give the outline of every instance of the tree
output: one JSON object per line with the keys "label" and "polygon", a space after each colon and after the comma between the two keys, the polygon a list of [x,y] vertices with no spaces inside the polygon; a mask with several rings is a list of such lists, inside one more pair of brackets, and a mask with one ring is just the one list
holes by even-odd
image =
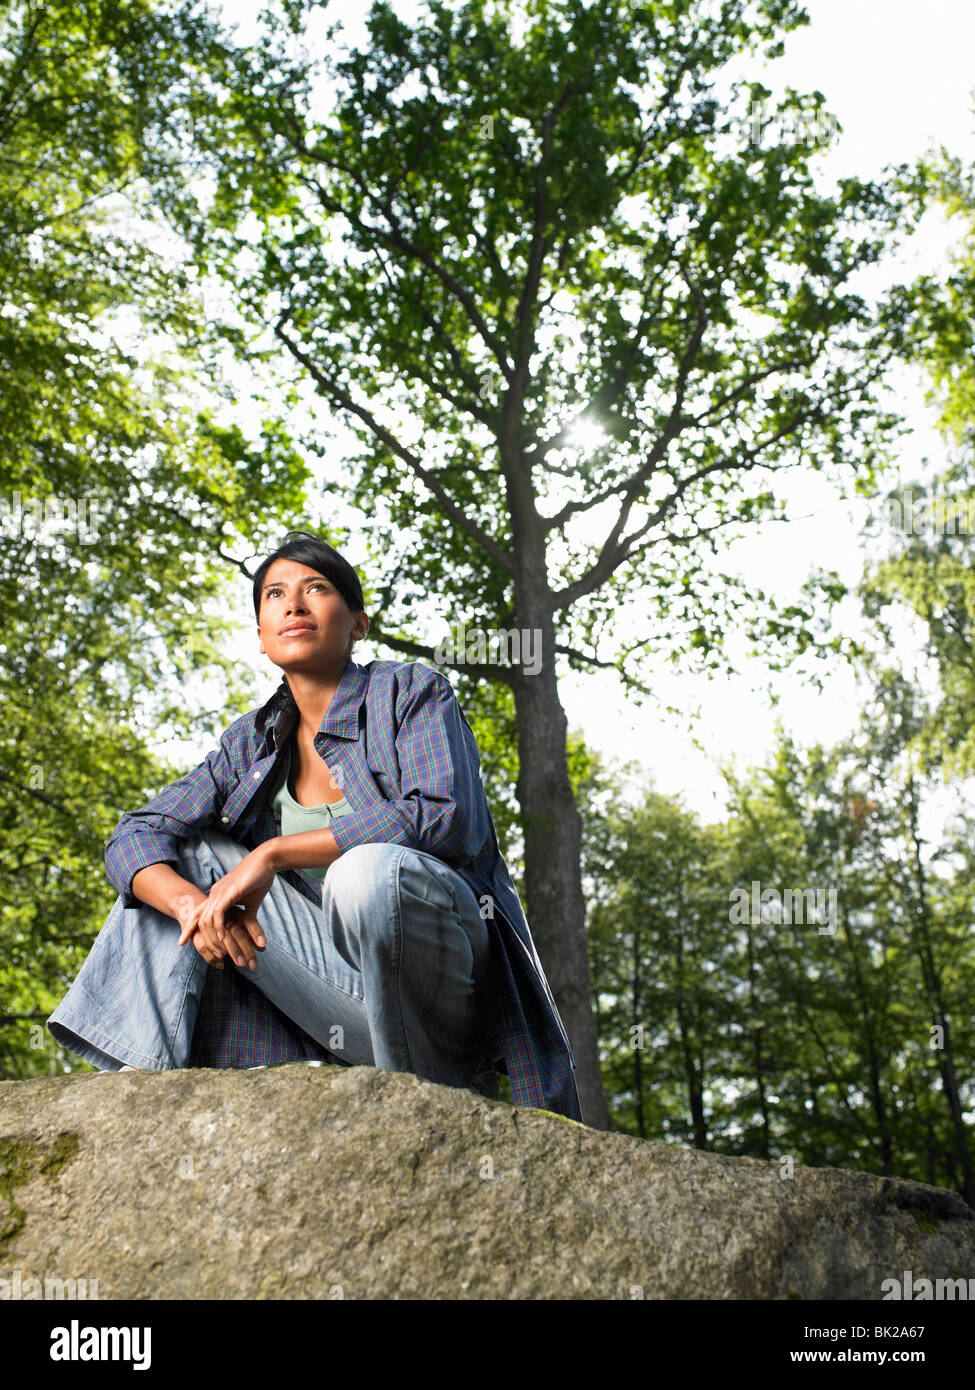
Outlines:
{"label": "tree", "polygon": [[722,1068],[722,1038],[734,1019],[734,1002],[727,992],[727,891],[721,893],[721,859],[713,832],[706,831],[675,799],[647,790],[641,804],[633,809],[616,802],[601,825],[586,823],[587,865],[598,881],[589,913],[590,960],[597,987],[599,1032],[606,1084],[620,1127],[643,1138],[670,1137],[703,1150],[712,1147],[710,1126],[714,1119],[705,1097]]}
{"label": "tree", "polygon": [[671,798],[648,792],[636,807],[619,800],[603,815],[587,821],[587,863],[595,879],[589,926],[606,1084],[622,1129],[642,1137],[670,1139],[723,1153],[866,1170],[955,1187],[971,1205],[972,1144],[963,1120],[972,1103],[973,1032],[970,1008],[974,963],[971,816],[932,844],[920,832],[930,780],[919,776],[911,743],[924,712],[914,691],[893,672],[879,672],[857,736],[831,749],[801,749],[781,732],[767,766],[728,776],[731,806],[723,823],[704,827]]}
{"label": "tree", "polygon": [[937,674],[941,696],[915,735],[926,766],[941,766],[946,776],[971,774],[975,767],[975,474],[972,457],[975,447],[975,172],[942,150],[940,158],[922,159],[910,182],[919,197],[961,219],[963,231],[945,274],[923,275],[910,288],[903,355],[923,372],[929,382],[928,401],[936,410],[936,422],[945,443],[945,460],[933,475],[892,491],[872,529],[885,530],[892,546],[888,557],[868,567],[860,588],[867,615],[886,644],[890,643],[889,605],[905,608],[923,622],[926,652]]}
{"label": "tree", "polygon": [[[301,46],[320,7],[294,0],[263,12],[267,33],[251,48],[228,40],[201,51],[186,103],[193,168],[210,176],[205,199],[185,177],[158,180],[160,205],[255,327],[274,331],[249,349],[262,365],[280,353],[362,441],[330,485],[365,512],[376,556],[373,633],[395,652],[437,663],[438,650],[414,631],[417,606],[433,595],[445,623],[466,625],[448,668],[509,686],[516,710],[527,914],[576,1054],[582,1106],[590,1125],[607,1125],[586,952],[579,821],[568,772],[559,673],[615,668],[635,691],[647,682],[635,654],[651,650],[718,668],[721,635],[729,621],[801,632],[805,614],[741,592],[709,562],[723,534],[780,512],[772,482],[791,463],[870,481],[894,422],[872,402],[899,335],[896,303],[883,323],[849,284],[856,271],[880,258],[908,201],[891,187],[846,179],[832,197],[814,191],[809,170],[818,100],[789,93],[778,108],[811,132],[807,140],[753,139],[754,105],[772,94],[758,82],[732,84],[724,109],[713,85],[725,62],[743,52],[781,53],[783,35],[807,19],[791,0],[582,5],[579,0],[534,0],[514,6],[433,3],[415,24],[374,3],[365,50],[337,53],[334,30],[314,32],[315,59]],[[628,646],[606,635],[627,598],[652,616],[650,634]],[[491,651],[488,636],[527,635],[541,657],[538,669]],[[594,445],[580,429],[602,429]]]}
{"label": "tree", "polygon": [[[771,1157],[770,1143],[809,1162],[830,1161],[892,1173],[893,1149],[888,1061],[895,1049],[891,1014],[892,974],[886,958],[891,926],[883,906],[888,843],[883,838],[884,825],[870,796],[863,748],[801,749],[781,733],[770,766],[739,779],[726,773],[732,794],[727,837],[729,860],[747,903],[742,973],[759,1007],[749,1007],[751,1068],[760,1105],[762,1156]],[[770,890],[768,908],[753,909],[765,889]]]}
{"label": "tree", "polygon": [[[258,543],[301,504],[308,471],[273,420],[257,444],[185,400],[194,350],[206,340],[206,319],[187,270],[133,238],[134,219],[149,217],[138,181],[161,170],[155,136],[175,118],[171,94],[197,30],[191,15],[157,11],[138,0],[52,3],[5,4],[0,12],[0,462],[4,543],[0,551],[0,688],[5,716],[0,742],[0,797],[4,850],[0,870],[0,989],[4,1074],[21,1075],[70,1064],[52,1058],[43,1022],[72,978],[114,896],[104,876],[104,844],[121,811],[138,805],[182,771],[151,754],[151,739],[223,727],[224,708],[201,711],[184,687],[191,672],[218,680],[221,706],[248,708],[251,682],[219,646],[227,632],[228,573],[240,574],[233,551]],[[143,362],[123,344],[134,313],[151,349]],[[176,368],[152,352],[164,334],[183,354]]]}
{"label": "tree", "polygon": [[[953,1023],[965,1014],[957,986],[964,973],[965,941],[959,939],[942,905],[947,894],[937,872],[939,856],[930,857],[921,827],[923,794],[932,777],[917,766],[916,750],[919,730],[931,717],[917,691],[898,672],[882,671],[878,681],[880,700],[877,741],[887,774],[899,763],[897,822],[906,849],[891,875],[891,884],[900,899],[911,951],[920,975],[921,994],[927,1009],[927,1025],[937,1060],[937,1069],[951,1126],[951,1140],[948,1150],[952,1178],[969,1204],[975,1208],[975,1163],[966,1124],[962,1077],[971,1071],[959,1058]],[[963,1020],[961,1034],[965,1039],[970,1029]]]}

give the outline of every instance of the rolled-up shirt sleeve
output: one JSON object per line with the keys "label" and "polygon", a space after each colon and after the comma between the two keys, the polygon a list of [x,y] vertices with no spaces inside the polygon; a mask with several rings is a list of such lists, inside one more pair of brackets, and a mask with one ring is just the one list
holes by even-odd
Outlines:
{"label": "rolled-up shirt sleeve", "polygon": [[236,780],[224,744],[225,734],[218,748],[211,751],[199,765],[166,787],[142,808],[122,815],[106,845],[105,856],[106,877],[122,897],[125,907],[136,906],[140,900],[131,891],[132,878],[142,869],[156,863],[167,863],[177,867],[176,840],[194,835],[213,824],[230,787]]}
{"label": "rolled-up shirt sleeve", "polygon": [[426,852],[452,864],[461,864],[475,857],[491,833],[486,801],[478,772],[479,757],[474,736],[463,716],[452,687],[444,676],[418,664],[408,665],[395,706],[395,748],[400,770],[400,796],[383,803],[374,803],[335,819],[330,827],[341,852],[369,841],[397,843]]}

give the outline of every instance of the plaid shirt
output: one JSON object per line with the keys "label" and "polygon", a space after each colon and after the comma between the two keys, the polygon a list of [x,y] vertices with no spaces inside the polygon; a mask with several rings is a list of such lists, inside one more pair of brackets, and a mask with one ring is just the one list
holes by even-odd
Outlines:
{"label": "plaid shirt", "polygon": [[[350,659],[314,743],[354,809],[330,826],[341,852],[367,842],[395,843],[430,853],[449,865],[467,882],[481,903],[490,896],[492,935],[499,972],[498,1022],[499,1050],[516,1105],[543,1108],[577,1120],[582,1119],[569,1043],[496,836],[481,779],[478,745],[446,677],[420,664],[378,660],[361,667]],[[132,877],[142,868],[163,861],[178,867],[174,841],[215,826],[250,850],[282,832],[272,800],[285,744],[301,716],[284,678],[266,704],[231,723],[206,759],[137,811],[122,815],[106,847],[106,876],[130,907],[140,902],[131,892]],[[208,970],[189,1065],[245,1066],[304,1057],[335,1060],[236,972]],[[301,869],[288,869],[281,874],[320,909],[320,889]]]}

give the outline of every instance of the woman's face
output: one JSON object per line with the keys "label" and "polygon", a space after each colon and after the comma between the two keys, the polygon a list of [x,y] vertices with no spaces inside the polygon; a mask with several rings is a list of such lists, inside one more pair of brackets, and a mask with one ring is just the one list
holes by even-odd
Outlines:
{"label": "woman's face", "polygon": [[260,600],[258,631],[261,652],[286,672],[329,676],[342,674],[353,638],[361,641],[368,631],[369,621],[364,612],[353,613],[332,583],[318,572],[299,562],[283,558],[269,566],[264,578]]}

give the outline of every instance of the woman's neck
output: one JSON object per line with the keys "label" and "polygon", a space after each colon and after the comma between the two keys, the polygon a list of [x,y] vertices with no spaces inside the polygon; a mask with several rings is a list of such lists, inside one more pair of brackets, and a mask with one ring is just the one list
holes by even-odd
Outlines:
{"label": "woman's neck", "polygon": [[321,675],[304,673],[287,674],[286,679],[300,716],[296,732],[298,736],[311,740],[318,731],[327,714],[348,664],[347,660],[341,671]]}

